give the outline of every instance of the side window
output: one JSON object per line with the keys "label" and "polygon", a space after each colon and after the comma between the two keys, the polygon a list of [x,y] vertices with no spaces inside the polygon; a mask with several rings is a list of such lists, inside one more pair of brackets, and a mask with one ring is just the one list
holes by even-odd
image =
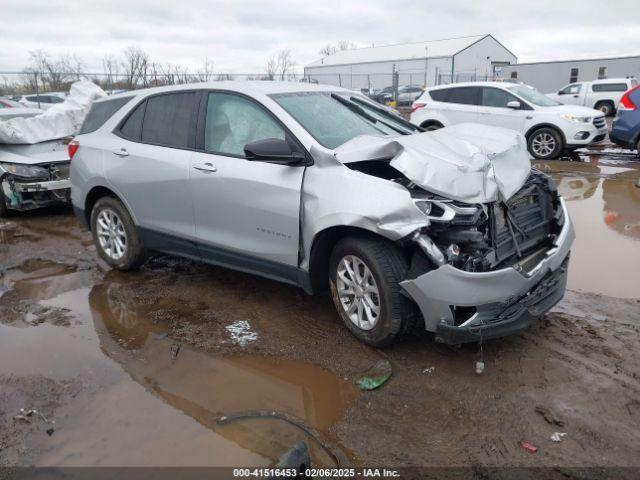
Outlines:
{"label": "side window", "polygon": [[480,102],[481,91],[480,87],[461,87],[457,88],[452,88],[448,96],[447,102],[452,103],[470,105],[478,105]]}
{"label": "side window", "polygon": [[52,104],[60,103],[64,102],[64,99],[60,97],[56,96],[49,96],[48,104],[49,103],[54,103]]}
{"label": "side window", "polygon": [[434,90],[429,92],[429,96],[435,101],[442,102],[447,102],[448,95],[451,89],[449,88],[444,88],[446,89],[442,89]]}
{"label": "side window", "polygon": [[602,84],[592,84],[592,91],[597,92],[625,92],[628,88],[626,83],[604,83]]}
{"label": "side window", "polygon": [[34,95],[32,96],[27,96],[24,98],[28,101],[32,102],[36,102],[38,101],[38,97]]}
{"label": "side window", "polygon": [[147,102],[142,129],[141,142],[174,147],[188,147],[190,142],[191,124],[195,102],[195,93],[191,92],[166,94],[150,97]]}
{"label": "side window", "polygon": [[580,84],[572,84],[565,87],[559,92],[561,95],[576,94],[580,93],[582,85]]}
{"label": "side window", "polygon": [[503,90],[495,88],[490,88],[486,87],[482,89],[482,105],[485,106],[492,107],[507,108],[507,104],[511,101],[517,101],[517,99],[509,93]]}
{"label": "side window", "polygon": [[140,141],[142,132],[142,123],[145,111],[146,101],[138,105],[132,113],[128,117],[120,129],[120,133],[125,137],[131,140]]}
{"label": "side window", "polygon": [[227,93],[209,93],[208,97],[205,126],[204,143],[205,151],[222,154],[244,157],[244,146],[254,141],[272,138],[285,139],[285,131],[265,110],[254,102],[241,96]]}

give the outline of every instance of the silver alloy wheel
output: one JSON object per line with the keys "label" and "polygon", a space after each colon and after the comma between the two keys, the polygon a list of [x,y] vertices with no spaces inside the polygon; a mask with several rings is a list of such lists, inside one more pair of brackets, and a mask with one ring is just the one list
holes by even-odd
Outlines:
{"label": "silver alloy wheel", "polygon": [[126,232],[123,224],[119,216],[112,209],[106,208],[99,212],[96,222],[96,231],[100,246],[106,255],[113,260],[119,260],[126,254],[127,242]]}
{"label": "silver alloy wheel", "polygon": [[380,294],[374,276],[366,264],[359,258],[353,255],[347,255],[338,263],[336,283],[338,297],[341,305],[351,322],[358,327],[364,330],[371,330],[377,324],[380,313]]}
{"label": "silver alloy wheel", "polygon": [[532,149],[535,154],[542,157],[545,157],[549,155],[555,150],[556,146],[556,140],[551,134],[544,132],[538,134],[533,138],[532,143]]}

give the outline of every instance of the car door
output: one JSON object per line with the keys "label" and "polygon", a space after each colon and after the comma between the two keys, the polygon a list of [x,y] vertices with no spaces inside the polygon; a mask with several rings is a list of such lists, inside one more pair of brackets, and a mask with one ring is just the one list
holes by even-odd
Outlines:
{"label": "car door", "polygon": [[478,106],[480,99],[481,89],[478,87],[452,87],[446,89],[440,102],[443,102],[447,105],[443,105],[442,111],[446,116],[449,121],[449,124],[453,124],[479,121]]}
{"label": "car door", "polygon": [[582,105],[584,102],[585,89],[582,83],[573,83],[575,84],[570,84],[565,87],[558,92],[557,100],[564,104]]}
{"label": "car door", "polygon": [[193,197],[197,238],[202,258],[212,262],[287,280],[293,281],[297,271],[299,242],[300,198],[304,167],[246,160],[243,147],[250,142],[271,138],[285,139],[291,143],[296,143],[281,123],[264,107],[252,98],[232,92],[210,91],[203,97],[200,108],[198,135],[198,151],[191,155],[190,184]]}
{"label": "car door", "polygon": [[142,233],[144,243],[147,248],[197,257],[198,253],[194,243],[195,227],[192,199],[189,182],[190,156],[195,143],[196,109],[196,91],[187,91],[161,94],[150,96],[133,109],[105,146],[104,161],[106,177],[131,211]]}
{"label": "car door", "polygon": [[[482,87],[482,99],[478,108],[479,116],[479,123],[508,128],[522,132],[525,126],[527,112],[530,108],[524,102],[505,90],[493,87]],[[514,101],[520,102],[521,107],[517,109],[507,107],[508,103]]]}

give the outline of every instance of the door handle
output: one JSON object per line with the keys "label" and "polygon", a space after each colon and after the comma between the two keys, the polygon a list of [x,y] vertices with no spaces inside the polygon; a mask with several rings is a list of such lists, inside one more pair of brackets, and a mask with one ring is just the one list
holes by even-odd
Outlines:
{"label": "door handle", "polygon": [[203,164],[194,164],[193,168],[204,173],[213,173],[217,172],[217,168],[211,163],[207,162]]}
{"label": "door handle", "polygon": [[122,149],[112,151],[113,154],[120,157],[124,157],[129,156],[129,155],[128,151],[124,148],[120,148]]}

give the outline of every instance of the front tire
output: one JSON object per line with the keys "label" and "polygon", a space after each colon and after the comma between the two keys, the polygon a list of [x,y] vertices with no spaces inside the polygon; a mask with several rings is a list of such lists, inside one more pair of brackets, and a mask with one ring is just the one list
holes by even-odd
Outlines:
{"label": "front tire", "polygon": [[405,279],[409,268],[408,262],[397,247],[384,239],[365,236],[343,238],[334,248],[330,258],[330,285],[333,302],[343,322],[355,337],[366,344],[376,347],[385,347],[400,340],[413,328],[416,319],[415,308],[409,299],[401,293],[400,282]]}
{"label": "front tire", "polygon": [[545,127],[535,130],[529,137],[527,143],[529,153],[536,159],[545,160],[555,159],[559,157],[564,147],[562,138],[559,132],[552,128]]}
{"label": "front tire", "polygon": [[94,243],[100,257],[108,264],[114,268],[124,271],[133,270],[139,267],[145,261],[145,252],[136,227],[126,207],[117,199],[113,197],[103,197],[96,202],[91,213],[91,229]]}

